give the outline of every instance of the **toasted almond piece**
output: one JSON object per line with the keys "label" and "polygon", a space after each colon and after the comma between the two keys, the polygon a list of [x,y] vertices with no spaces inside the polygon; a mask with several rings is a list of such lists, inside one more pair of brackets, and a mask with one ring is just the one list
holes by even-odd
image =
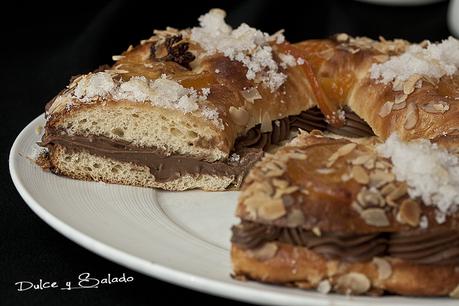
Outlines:
{"label": "toasted almond piece", "polygon": [[305,153],[299,152],[288,152],[290,153],[286,154],[289,158],[294,159],[301,160],[305,160],[307,159],[307,155]]}
{"label": "toasted almond piece", "polygon": [[352,168],[351,172],[352,178],[356,181],[361,184],[367,184],[369,183],[370,179],[366,171],[362,166],[356,165]]}
{"label": "toasted almond piece", "polygon": [[367,155],[361,155],[352,160],[351,163],[354,165],[362,165],[364,164],[369,160],[373,158],[374,160],[374,156],[369,154]]}
{"label": "toasted almond piece", "polygon": [[408,96],[407,94],[401,93],[397,93],[394,98],[394,104],[399,104],[405,102]]}
{"label": "toasted almond piece", "polygon": [[391,163],[388,162],[384,160],[378,160],[377,162],[376,160],[375,166],[376,168],[381,169],[385,169],[390,168],[392,167]]}
{"label": "toasted almond piece", "polygon": [[274,257],[276,255],[278,248],[277,244],[272,242],[268,242],[270,243],[266,243],[262,246],[260,248],[249,250],[248,253],[249,256],[261,261],[267,260]]}
{"label": "toasted almond piece", "polygon": [[380,190],[380,192],[382,196],[386,196],[392,192],[397,188],[394,183],[390,183],[386,185]]}
{"label": "toasted almond piece", "polygon": [[370,185],[379,188],[385,185],[390,182],[394,181],[395,180],[395,176],[393,173],[384,171],[379,169],[374,170],[370,175]]}
{"label": "toasted almond piece", "polygon": [[349,35],[345,33],[341,33],[336,36],[336,40],[339,42],[344,42],[349,40]]}
{"label": "toasted almond piece", "polygon": [[407,199],[402,202],[400,209],[397,215],[397,219],[400,223],[407,224],[414,227],[419,225],[420,218],[421,214],[421,208],[418,202],[412,199]]}
{"label": "toasted almond piece", "polygon": [[329,280],[323,280],[319,282],[317,286],[317,290],[319,293],[326,294],[330,292],[332,287],[331,288],[331,284]]}
{"label": "toasted almond piece", "polygon": [[375,165],[375,159],[370,159],[366,161],[363,165],[366,169],[370,170],[374,169]]}
{"label": "toasted almond piece", "polygon": [[336,282],[335,289],[339,292],[347,294],[362,294],[366,292],[370,289],[371,285],[370,281],[364,274],[355,272],[351,272],[337,278]]}
{"label": "toasted almond piece", "polygon": [[232,105],[229,109],[229,111],[232,121],[236,124],[241,126],[245,126],[248,122],[249,118],[249,113],[243,108],[237,108],[233,106]]}
{"label": "toasted almond piece", "polygon": [[357,144],[355,143],[349,143],[342,146],[329,157],[327,165],[328,168],[332,166],[336,161],[337,159],[350,153],[356,148]]}
{"label": "toasted almond piece", "polygon": [[450,297],[453,298],[459,299],[459,283],[449,294]]}
{"label": "toasted almond piece", "polygon": [[404,128],[408,130],[412,129],[415,127],[418,120],[418,112],[416,104],[412,103],[411,103],[407,105],[407,108],[405,116]]}
{"label": "toasted almond piece", "polygon": [[286,221],[288,227],[296,227],[301,226],[304,222],[304,215],[302,211],[298,209],[293,209],[288,213]]}
{"label": "toasted almond piece", "polygon": [[262,117],[260,131],[263,133],[267,132],[271,132],[272,130],[272,121],[268,113],[266,112],[265,112]]}
{"label": "toasted almond piece", "polygon": [[385,202],[379,192],[371,190],[365,189],[367,188],[362,188],[360,192],[358,193],[357,198],[358,203],[363,207],[376,206],[384,206]]}
{"label": "toasted almond piece", "polygon": [[278,198],[280,199],[272,199],[264,203],[263,204],[263,205],[258,208],[258,216],[266,220],[274,220],[279,218],[285,215],[286,214],[286,210],[283,203],[282,199]]}
{"label": "toasted almond piece", "polygon": [[392,108],[395,102],[387,101],[381,107],[378,113],[379,116],[383,118],[387,116],[391,113]]}
{"label": "toasted almond piece", "polygon": [[393,206],[397,206],[397,205],[396,201],[402,197],[407,193],[407,186],[405,183],[401,183],[403,184],[400,184],[391,192],[386,196],[386,200],[389,205]]}
{"label": "toasted almond piece", "polygon": [[273,178],[271,182],[272,182],[273,186],[277,187],[278,188],[284,189],[288,187],[289,183],[285,180]]}
{"label": "toasted almond piece", "polygon": [[444,101],[437,101],[439,102],[434,102],[424,103],[420,105],[420,108],[424,111],[430,113],[436,113],[441,114],[449,110],[449,108],[450,108],[448,103]]}
{"label": "toasted almond piece", "polygon": [[392,109],[393,111],[400,110],[406,107],[406,101],[404,101],[393,105]]}
{"label": "toasted almond piece", "polygon": [[120,55],[113,55],[112,58],[113,61],[117,61],[122,59],[126,56]]}
{"label": "toasted almond piece", "polygon": [[240,92],[244,99],[251,103],[254,103],[255,100],[262,99],[262,97],[257,88],[253,87],[252,87],[245,90],[240,91]]}
{"label": "toasted almond piece", "polygon": [[290,194],[294,192],[299,190],[299,187],[297,186],[291,186],[286,188],[280,189],[282,188],[277,189],[273,198],[279,198],[283,196],[283,195]]}
{"label": "toasted almond piece", "polygon": [[396,78],[393,83],[393,90],[396,91],[402,91],[403,89],[403,81],[402,81],[398,78]]}
{"label": "toasted almond piece", "polygon": [[417,81],[421,79],[421,75],[417,74],[413,74],[404,82],[403,86],[403,90],[404,94],[408,95],[414,92]]}
{"label": "toasted almond piece", "polygon": [[392,267],[390,263],[386,260],[382,258],[378,257],[374,257],[373,259],[373,263],[376,265],[378,272],[378,279],[381,280],[385,280],[389,278],[392,274]]}
{"label": "toasted almond piece", "polygon": [[382,227],[389,226],[390,224],[388,219],[384,210],[380,208],[369,208],[367,209],[366,209],[361,212],[361,216],[368,225],[376,226],[378,227]]}
{"label": "toasted almond piece", "polygon": [[330,174],[335,172],[335,169],[331,168],[319,168],[315,170],[317,173],[325,175]]}
{"label": "toasted almond piece", "polygon": [[363,208],[359,205],[358,201],[354,201],[353,203],[352,201],[351,207],[360,214],[361,214],[361,213],[363,210]]}
{"label": "toasted almond piece", "polygon": [[318,237],[320,237],[322,235],[321,231],[319,227],[316,226],[312,228],[312,232]]}

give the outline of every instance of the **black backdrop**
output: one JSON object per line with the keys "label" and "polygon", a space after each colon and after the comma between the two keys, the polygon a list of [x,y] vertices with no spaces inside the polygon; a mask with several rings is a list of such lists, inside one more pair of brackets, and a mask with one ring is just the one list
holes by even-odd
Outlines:
{"label": "black backdrop", "polygon": [[[138,305],[179,303],[233,305],[238,303],[174,286],[142,275],[106,260],[80,247],[56,232],[34,215],[17,193],[10,179],[7,162],[10,147],[16,136],[24,126],[43,111],[44,104],[66,85],[71,76],[94,69],[102,64],[111,62],[111,55],[120,53],[130,44],[135,44],[152,34],[152,29],[173,26],[179,28],[195,25],[198,16],[215,6],[227,9],[229,23],[236,26],[243,22],[271,33],[283,28],[287,37],[291,41],[328,36],[337,32],[347,32],[353,35],[365,35],[376,39],[380,34],[387,38],[403,38],[415,41],[426,39],[439,40],[449,35],[446,23],[447,2],[418,7],[384,7],[349,0],[321,1],[254,0],[248,1],[125,1],[120,0],[88,3],[71,1],[49,4],[16,2],[12,8],[2,8],[0,22],[1,45],[0,88],[1,148],[0,207],[0,305]],[[25,280],[37,282],[41,279],[62,282],[75,279],[82,272],[89,272],[100,279],[108,274],[133,276],[135,280],[128,284],[117,284],[96,289],[66,291],[56,290],[30,290],[18,293],[14,282]]]}

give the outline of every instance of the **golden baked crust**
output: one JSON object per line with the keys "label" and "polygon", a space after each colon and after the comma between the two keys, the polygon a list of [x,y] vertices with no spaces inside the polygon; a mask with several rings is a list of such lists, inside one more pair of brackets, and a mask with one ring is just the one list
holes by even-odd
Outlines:
{"label": "golden baked crust", "polygon": [[[459,76],[457,72],[451,76],[445,76],[439,79],[434,79],[417,75],[400,84],[383,84],[370,77],[370,70],[373,64],[383,63],[393,56],[400,55],[410,46],[409,42],[403,40],[385,41],[387,40],[376,41],[363,37],[353,38],[345,34],[339,34],[334,39],[318,40],[308,40],[294,45],[296,52],[305,58],[310,63],[320,85],[320,89],[326,98],[318,101],[321,109],[326,115],[338,111],[340,107],[346,105],[369,124],[377,136],[385,139],[395,132],[403,139],[408,140],[419,138],[434,139],[438,137],[456,133],[459,126],[459,106],[456,102],[459,97]],[[329,119],[337,124],[341,124],[336,116]],[[392,106],[383,108],[385,102],[391,102]]]}
{"label": "golden baked crust", "polygon": [[[159,61],[152,56],[152,48],[166,38],[175,35],[186,35],[186,31],[175,31],[165,34],[158,34],[145,41],[141,44],[122,53],[114,65],[104,71],[113,74],[113,79],[118,79],[122,82],[128,81],[133,77],[144,77],[148,80],[156,80],[166,75],[168,79],[179,82],[184,88],[192,88],[198,91],[203,88],[210,89],[210,93],[205,101],[200,102],[200,109],[206,108],[216,110],[221,124],[217,126],[198,112],[184,113],[176,110],[159,107],[147,102],[141,103],[127,100],[114,102],[110,97],[96,99],[91,103],[84,103],[72,96],[77,83],[89,75],[79,76],[62,92],[50,104],[47,113],[49,117],[46,128],[50,129],[62,127],[64,119],[71,119],[73,114],[80,112],[85,112],[88,107],[113,108],[121,108],[126,104],[141,111],[147,108],[159,113],[168,118],[172,117],[197,126],[199,130],[206,130],[210,140],[214,144],[213,148],[222,152],[218,159],[226,158],[232,149],[235,139],[257,124],[270,125],[274,120],[301,113],[315,105],[314,96],[301,66],[289,67],[285,69],[279,67],[288,77],[285,83],[278,89],[273,92],[264,86],[257,84],[252,80],[248,80],[246,76],[247,69],[239,62],[230,59],[222,54],[209,55],[194,42],[184,38],[190,49],[196,58],[190,65],[190,70],[173,61]],[[256,100],[250,101],[243,97],[243,92],[256,87],[256,92],[260,95]]]}
{"label": "golden baked crust", "polygon": [[236,215],[242,219],[279,226],[296,226],[310,230],[317,227],[322,232],[361,233],[408,231],[417,229],[422,215],[428,220],[429,228],[459,229],[459,214],[451,215],[442,225],[435,222],[435,209],[410,200],[404,183],[396,181],[391,171],[392,166],[390,161],[377,155],[374,146],[375,139],[360,140],[356,143],[346,139],[334,139],[318,133],[302,133],[290,144],[278,150],[275,155],[265,156],[249,173],[242,186]]}
{"label": "golden baked crust", "polygon": [[[321,282],[328,282],[332,291],[337,291],[341,293],[360,294],[382,294],[386,292],[402,295],[421,296],[448,296],[459,284],[459,269],[454,266],[422,265],[409,263],[399,259],[391,258],[381,258],[377,261],[350,263],[334,260],[330,260],[306,248],[280,243],[271,243],[269,254],[261,254],[248,250],[244,250],[233,244],[231,251],[232,265],[236,277],[241,277],[269,283],[291,285],[305,289],[313,289],[319,287]],[[355,284],[345,278],[354,279]]]}

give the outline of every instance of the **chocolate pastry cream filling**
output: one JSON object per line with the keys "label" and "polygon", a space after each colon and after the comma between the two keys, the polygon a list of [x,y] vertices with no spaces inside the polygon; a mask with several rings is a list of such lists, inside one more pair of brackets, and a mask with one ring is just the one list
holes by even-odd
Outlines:
{"label": "chocolate pastry cream filling", "polygon": [[344,260],[350,262],[359,262],[370,261],[375,257],[389,256],[420,264],[429,264],[452,265],[459,264],[459,231],[449,230],[438,230],[417,232],[395,233],[350,234],[328,233],[322,233],[319,237],[311,231],[300,228],[287,228],[244,221],[232,228],[232,242],[245,249],[255,249],[267,242],[275,241],[308,248],[328,258]]}
{"label": "chocolate pastry cream filling", "polygon": [[79,136],[61,135],[56,133],[45,135],[41,144],[44,146],[51,146],[57,144],[64,146],[67,150],[74,151],[86,151],[91,154],[101,156],[123,162],[130,162],[137,165],[148,167],[155,180],[162,182],[172,180],[186,174],[196,175],[201,174],[206,174],[222,176],[235,176],[243,172],[247,172],[253,165],[257,161],[261,158],[262,151],[248,148],[239,151],[239,161],[230,160],[223,162],[208,162],[197,159],[193,157],[182,155],[168,155],[156,148],[143,148],[132,145],[124,141],[115,140],[102,136]]}
{"label": "chocolate pastry cream filling", "polygon": [[[260,124],[248,131],[245,135],[238,138],[234,146],[234,153],[238,155],[237,161],[233,160],[210,162],[203,161],[191,156],[166,154],[162,150],[155,148],[144,148],[133,145],[125,141],[116,140],[103,136],[91,135],[87,136],[69,135],[56,131],[49,131],[43,138],[41,146],[50,146],[57,144],[64,146],[69,151],[86,151],[92,154],[123,162],[129,162],[139,165],[149,167],[151,173],[157,181],[162,182],[170,181],[186,174],[196,175],[203,174],[222,176],[235,176],[241,173],[245,173],[263,156],[263,150],[267,150],[272,145],[276,145],[290,138],[290,133],[298,129],[309,131],[316,129],[327,130],[329,126],[318,108],[314,107],[297,115],[273,121],[271,132],[261,132]],[[351,137],[361,137],[374,135],[370,127],[354,113],[346,112],[346,118],[350,118],[343,127],[334,131]]]}

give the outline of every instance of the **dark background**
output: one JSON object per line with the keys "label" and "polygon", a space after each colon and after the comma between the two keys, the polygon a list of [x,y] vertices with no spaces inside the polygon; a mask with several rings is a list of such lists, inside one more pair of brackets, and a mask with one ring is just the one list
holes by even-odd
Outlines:
{"label": "dark background", "polygon": [[[449,35],[446,23],[447,2],[417,7],[391,7],[379,6],[347,0],[319,1],[254,0],[250,1],[119,1],[79,2],[56,2],[46,5],[40,2],[33,5],[16,1],[14,8],[1,8],[0,31],[2,44],[0,52],[1,63],[0,70],[1,166],[0,179],[0,305],[147,305],[171,303],[234,305],[238,303],[174,286],[142,275],[97,256],[65,238],[43,222],[28,208],[15,189],[9,176],[8,165],[9,150],[16,136],[30,121],[43,112],[44,104],[66,85],[71,76],[89,71],[104,63],[111,63],[111,56],[122,52],[130,44],[135,44],[151,35],[154,27],[160,29],[169,26],[180,28],[197,25],[197,17],[213,7],[220,7],[227,10],[229,23],[237,27],[242,21],[270,33],[282,28],[290,41],[324,37],[337,32],[346,32],[354,35],[391,38],[404,38],[414,41],[443,39]],[[37,281],[41,279],[62,282],[74,279],[84,271],[101,278],[108,274],[134,276],[134,282],[127,284],[117,284],[96,289],[66,291],[54,290],[31,290],[17,293],[14,283],[23,280]]]}

